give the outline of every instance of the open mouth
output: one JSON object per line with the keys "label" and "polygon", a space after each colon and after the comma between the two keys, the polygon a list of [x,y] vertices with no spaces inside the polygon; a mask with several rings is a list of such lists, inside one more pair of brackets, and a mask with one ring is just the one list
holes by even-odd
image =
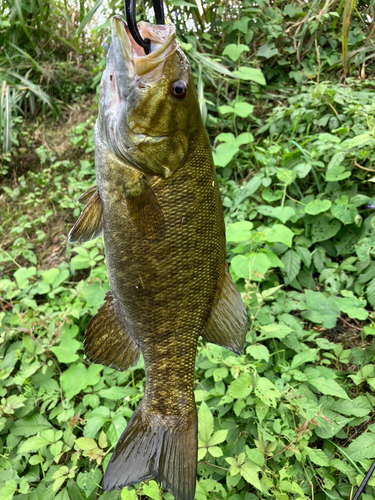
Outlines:
{"label": "open mouth", "polygon": [[154,25],[149,23],[141,22],[137,26],[142,39],[150,41],[150,53],[146,54],[144,48],[139,45],[134,39],[128,26],[124,20],[119,16],[114,16],[111,21],[112,31],[112,40],[116,37],[119,44],[125,49],[126,53],[127,59],[133,62],[137,74],[140,75],[150,71],[156,67],[168,57],[176,51],[177,45],[175,28],[173,24],[165,25]]}

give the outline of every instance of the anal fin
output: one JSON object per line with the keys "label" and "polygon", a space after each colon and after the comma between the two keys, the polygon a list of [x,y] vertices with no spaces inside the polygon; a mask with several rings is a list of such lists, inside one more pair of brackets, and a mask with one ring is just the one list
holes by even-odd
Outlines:
{"label": "anal fin", "polygon": [[100,364],[123,371],[138,363],[140,351],[138,346],[132,337],[126,330],[122,317],[121,305],[110,291],[106,295],[104,304],[100,307],[96,315],[92,318],[87,327],[84,337],[84,349],[86,356],[90,362]]}
{"label": "anal fin", "polygon": [[238,354],[240,354],[244,345],[246,337],[248,320],[246,310],[242,300],[241,296],[229,274],[228,270],[225,270],[225,276],[223,285],[219,299],[213,307],[208,321],[201,335],[204,340],[224,347]]}
{"label": "anal fin", "polygon": [[77,201],[84,203],[91,193],[91,196],[87,204],[83,210],[80,216],[69,233],[69,242],[78,242],[82,243],[98,237],[101,233],[102,229],[103,215],[103,208],[99,193],[95,186],[93,186],[86,191]]}

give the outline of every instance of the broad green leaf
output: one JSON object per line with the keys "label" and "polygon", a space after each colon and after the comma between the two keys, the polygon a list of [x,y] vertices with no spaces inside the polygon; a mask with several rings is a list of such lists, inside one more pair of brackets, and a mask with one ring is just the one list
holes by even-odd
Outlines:
{"label": "broad green leaf", "polygon": [[114,400],[121,400],[126,396],[127,392],[127,388],[125,387],[112,386],[111,388],[107,389],[103,389],[98,392],[99,396],[109,399]]}
{"label": "broad green leaf", "polygon": [[285,206],[287,207],[275,207],[270,214],[270,216],[278,219],[285,224],[288,220],[296,214],[295,210],[293,208],[289,207]]}
{"label": "broad green leaf", "polygon": [[[322,323],[324,328],[333,328],[336,324],[337,319],[340,315],[340,310],[335,301],[333,297],[326,297],[320,292],[316,292],[309,290],[305,290],[306,301],[306,305],[308,310],[301,314],[308,318],[317,323]],[[309,312],[317,313],[317,315],[312,316]]]}
{"label": "broad green leaf", "polygon": [[48,270],[43,272],[42,276],[45,283],[52,284],[59,274],[60,273],[59,269],[55,268],[52,268]]}
{"label": "broad green leaf", "polygon": [[327,143],[340,143],[341,141],[341,139],[329,133],[320,133],[318,137],[318,139],[320,142]]}
{"label": "broad green leaf", "polygon": [[279,224],[275,224],[270,230],[265,233],[265,238],[267,242],[282,243],[289,247],[293,246],[292,245],[292,240],[295,234],[288,227]]}
{"label": "broad green leaf", "polygon": [[257,339],[259,341],[263,341],[267,339],[274,338],[282,339],[292,332],[292,329],[285,325],[277,323],[260,327],[260,332],[261,332]]}
{"label": "broad green leaf", "polygon": [[260,345],[261,344],[258,344],[254,345],[250,345],[246,350],[246,352],[252,356],[255,360],[259,360],[263,359],[268,363],[270,354],[269,351],[266,346]]}
{"label": "broad green leaf", "polygon": [[236,399],[241,399],[245,398],[252,392],[253,388],[253,380],[252,376],[248,373],[241,373],[239,377],[231,382],[229,386],[227,391],[229,395]]}
{"label": "broad green leaf", "polygon": [[245,34],[248,32],[248,24],[250,19],[246,14],[246,16],[242,16],[241,19],[236,20],[233,24],[233,28],[238,30]]}
{"label": "broad green leaf", "polygon": [[302,365],[306,363],[315,361],[315,360],[317,356],[318,349],[309,349],[307,350],[302,352],[295,355],[293,358],[290,368],[292,370],[297,368]]}
{"label": "broad green leaf", "polygon": [[214,427],[212,414],[207,405],[203,400],[200,406],[198,413],[198,432],[204,442],[208,443],[211,436],[213,432]]}
{"label": "broad green leaf", "polygon": [[226,239],[227,243],[238,243],[242,242],[247,241],[251,238],[252,233],[253,223],[248,221],[240,221],[226,226]]}
{"label": "broad green leaf", "polygon": [[218,107],[219,113],[223,115],[233,113],[235,112],[233,107],[228,105],[223,105]]}
{"label": "broad green leaf", "polygon": [[294,182],[297,176],[296,172],[282,168],[280,168],[277,172],[277,177],[280,181],[286,185],[288,185]]}
{"label": "broad green leaf", "polygon": [[102,475],[99,469],[92,469],[78,474],[77,479],[77,484],[85,493],[87,499],[90,495],[101,481]]}
{"label": "broad green leaf", "polygon": [[346,205],[342,205],[341,204],[337,205],[333,205],[330,210],[333,216],[337,219],[338,219],[345,225],[353,224],[355,221],[356,217],[358,214],[357,208],[354,206],[350,204]]}
{"label": "broad green leaf", "polygon": [[339,221],[335,219],[331,221],[329,216],[322,216],[314,219],[311,229],[311,235],[313,243],[323,241],[329,240],[330,239],[337,234],[341,227],[341,225]]}
{"label": "broad green leaf", "polygon": [[214,162],[217,167],[224,167],[229,164],[235,155],[239,151],[239,147],[233,144],[224,143],[217,145],[213,154]]}
{"label": "broad green leaf", "polygon": [[75,440],[75,445],[80,449],[85,451],[90,450],[96,449],[98,446],[96,442],[93,439],[85,437],[83,437]]}
{"label": "broad green leaf", "polygon": [[230,44],[226,45],[224,50],[222,54],[224,55],[228,55],[229,58],[233,61],[237,61],[243,52],[250,50],[248,49],[250,48],[246,45],[242,44],[236,45],[238,44]]}
{"label": "broad green leaf", "polygon": [[235,71],[233,71],[233,76],[239,79],[240,80],[246,80],[253,81],[261,85],[266,85],[266,81],[264,76],[261,70],[256,68],[241,66]]}
{"label": "broad green leaf", "polygon": [[122,489],[121,494],[121,500],[136,500],[136,493],[134,489],[130,489],[127,487],[126,487]]}
{"label": "broad green leaf", "polygon": [[349,141],[348,147],[351,148],[362,146],[366,144],[374,142],[372,136],[368,133],[364,133],[366,134],[361,134],[354,137]]}
{"label": "broad green leaf", "polygon": [[282,255],[281,260],[284,266],[285,279],[285,283],[288,284],[294,280],[298,274],[300,270],[301,264],[301,260],[298,254],[294,250],[290,249],[286,253]]}
{"label": "broad green leaf", "polygon": [[259,480],[258,473],[260,469],[257,465],[252,462],[248,461],[241,465],[240,472],[241,476],[245,479],[245,481],[253,486],[259,490],[262,491],[262,486]]}
{"label": "broad green leaf", "polygon": [[150,498],[154,500],[160,500],[160,496],[158,484],[157,485],[156,481],[152,480],[142,486],[142,494],[146,495]]}
{"label": "broad green leaf", "polygon": [[298,178],[300,178],[301,179],[306,177],[309,173],[311,170],[312,166],[310,163],[300,162],[302,163],[298,163],[293,169],[295,173],[296,171]]}
{"label": "broad green leaf", "polygon": [[336,166],[328,169],[325,176],[325,180],[328,182],[337,182],[348,178],[351,176],[351,172],[346,170],[344,166]]}
{"label": "broad green leaf", "polygon": [[246,447],[246,454],[250,460],[260,467],[262,468],[264,466],[265,460],[264,454],[258,449],[256,448],[250,449],[247,445]]}
{"label": "broad green leaf", "polygon": [[280,398],[280,393],[275,386],[271,381],[264,377],[259,377],[256,381],[254,391],[256,396],[258,396],[261,400],[267,404],[268,399]]}
{"label": "broad green leaf", "polygon": [[365,309],[366,301],[358,299],[359,298],[352,296],[354,297],[334,297],[335,302],[338,306],[340,310],[349,316],[349,318],[358,319],[362,321],[366,320],[369,313]]}
{"label": "broad green leaf", "polygon": [[323,377],[308,377],[308,382],[314,387],[319,390],[322,394],[327,395],[335,396],[344,399],[349,399],[347,394],[338,383],[331,379],[327,379]]}
{"label": "broad green leaf", "polygon": [[306,450],[309,456],[309,457],[313,463],[319,466],[328,466],[329,462],[329,460],[327,456],[324,452],[324,451],[319,449],[315,449],[307,447]]}
{"label": "broad green leaf", "polygon": [[244,118],[248,117],[253,112],[254,108],[254,106],[246,102],[236,102],[234,106],[234,110],[236,115],[241,117]]}
{"label": "broad green leaf", "polygon": [[27,437],[32,436],[44,430],[48,429],[52,427],[50,423],[40,413],[36,413],[32,415],[23,419],[16,420],[11,428],[11,433],[16,436],[23,436]]}
{"label": "broad green leaf", "polygon": [[299,256],[301,260],[305,265],[306,267],[310,267],[311,263],[311,257],[312,257],[311,253],[307,248],[299,246],[295,246],[294,249]]}
{"label": "broad green leaf", "polygon": [[44,446],[45,446],[51,443],[49,440],[43,437],[32,437],[24,441],[23,441],[18,451],[19,454],[29,453],[30,452],[34,452],[34,453]]}
{"label": "broad green leaf", "polygon": [[267,59],[271,58],[279,52],[274,43],[272,42],[267,42],[267,43],[258,48],[257,55],[257,56],[266,58]]}
{"label": "broad green leaf", "polygon": [[357,461],[367,459],[375,459],[375,433],[369,432],[364,432],[353,441],[346,450],[346,452],[352,460]]}
{"label": "broad green leaf", "polygon": [[103,302],[105,295],[109,290],[109,284],[107,283],[100,284],[99,282],[94,282],[89,285],[84,293],[84,297],[89,306],[94,307],[92,308],[98,309]]}
{"label": "broad green leaf", "polygon": [[334,436],[352,420],[352,417],[347,418],[333,411],[324,408],[323,414],[313,418],[318,422],[318,427],[314,431],[317,436],[323,439],[328,439]]}
{"label": "broad green leaf", "polygon": [[375,306],[375,278],[373,278],[368,284],[366,292],[368,301],[371,306]]}
{"label": "broad green leaf", "polygon": [[208,443],[210,447],[221,443],[225,441],[228,433],[229,432],[228,429],[222,429],[217,431],[211,436]]}
{"label": "broad green leaf", "polygon": [[84,437],[95,438],[98,433],[102,428],[110,419],[110,413],[108,408],[102,407],[98,407],[92,412],[90,417],[87,420],[84,430]]}
{"label": "broad green leaf", "polygon": [[72,364],[68,369],[63,372],[61,379],[63,389],[68,400],[69,400],[84,389],[91,385],[95,385],[99,381],[100,377],[99,373],[104,368],[100,365],[96,365],[94,364],[90,365],[88,369],[81,363],[76,364]]}
{"label": "broad green leaf", "polygon": [[61,341],[60,345],[55,347],[51,347],[50,349],[55,355],[60,363],[72,363],[78,360],[79,356],[75,352],[83,345],[75,339],[70,338],[64,339],[64,337]]}
{"label": "broad green leaf", "polygon": [[16,280],[18,287],[21,289],[28,285],[29,283],[28,278],[29,278],[36,275],[36,268],[34,267],[25,268],[27,267],[22,267],[15,271],[14,273],[14,277]]}
{"label": "broad green leaf", "polygon": [[332,204],[329,200],[325,200],[315,199],[307,204],[305,207],[305,213],[309,214],[310,215],[316,215],[320,213],[322,213],[326,211],[330,208]]}
{"label": "broad green leaf", "polygon": [[7,483],[3,485],[0,490],[0,496],[1,500],[12,500],[13,496],[17,489],[17,483],[15,480],[11,479],[6,482]]}
{"label": "broad green leaf", "polygon": [[342,400],[336,401],[333,409],[336,411],[345,415],[359,417],[363,417],[372,413],[372,409],[371,405],[368,399],[364,396],[359,396],[352,400]]}
{"label": "broad green leaf", "polygon": [[264,253],[256,253],[252,252],[246,256],[242,255],[236,255],[231,261],[231,267],[236,275],[241,278],[247,279],[251,279],[255,281],[261,281],[268,270],[271,266],[271,262]]}

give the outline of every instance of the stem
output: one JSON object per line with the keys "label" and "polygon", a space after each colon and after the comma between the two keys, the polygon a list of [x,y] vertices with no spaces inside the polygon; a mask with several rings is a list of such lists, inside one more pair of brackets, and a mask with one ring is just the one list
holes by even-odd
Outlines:
{"label": "stem", "polygon": [[360,475],[363,475],[363,473],[358,467],[352,459],[346,454],[344,450],[337,445],[332,441],[328,439],[328,443],[329,442],[335,446],[345,457],[352,465],[357,471]]}
{"label": "stem", "polygon": [[18,265],[18,268],[22,268],[21,267],[14,259],[10,254],[3,249],[0,249],[17,267]]}

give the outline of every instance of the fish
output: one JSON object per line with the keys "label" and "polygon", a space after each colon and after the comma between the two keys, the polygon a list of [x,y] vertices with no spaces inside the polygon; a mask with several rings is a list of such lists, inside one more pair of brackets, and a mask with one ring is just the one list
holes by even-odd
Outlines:
{"label": "fish", "polygon": [[240,355],[245,342],[248,319],[242,299],[228,271],[222,203],[210,145],[200,113],[193,75],[188,60],[176,40],[176,30],[174,24],[158,25],[141,22],[137,26],[142,37],[151,41],[148,56],[134,40],[126,23],[119,15],[111,18],[111,42],[101,82],[98,117],[95,126],[95,165],[97,185],[90,188],[77,200],[86,205],[69,234],[70,242],[83,242],[103,235],[110,289],[103,304],[88,325],[84,335],[84,351],[88,361],[123,371],[137,364],[141,352],[144,359],[146,378],[144,395],[129,421],[114,450],[103,477],[103,489],[109,491],[155,479],[178,500],[193,500],[196,486],[197,456],[197,412],[194,397],[194,369],[198,338],[224,347]]}

